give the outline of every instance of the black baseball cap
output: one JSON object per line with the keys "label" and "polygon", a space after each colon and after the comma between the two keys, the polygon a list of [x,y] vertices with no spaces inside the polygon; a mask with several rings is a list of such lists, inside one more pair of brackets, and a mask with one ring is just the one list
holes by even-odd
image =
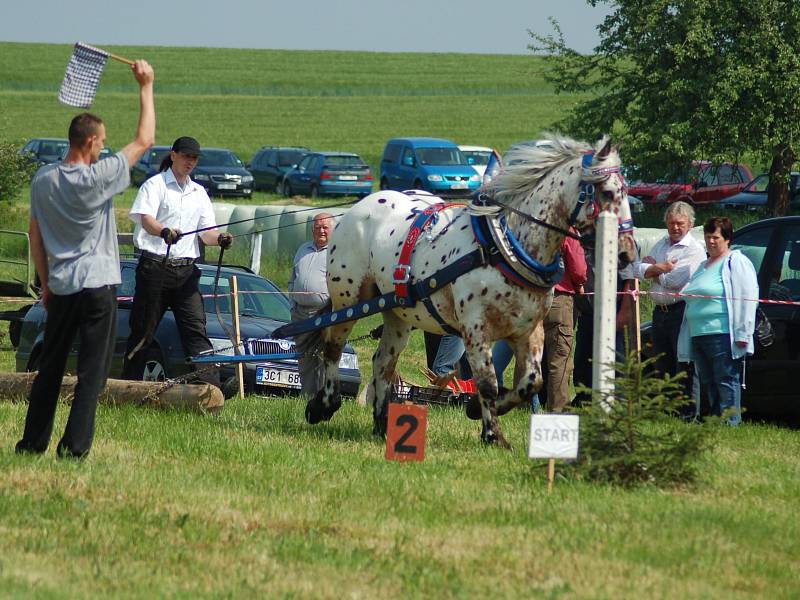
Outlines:
{"label": "black baseball cap", "polygon": [[200,155],[201,151],[200,144],[194,137],[184,136],[176,139],[172,147],[172,151],[192,155]]}

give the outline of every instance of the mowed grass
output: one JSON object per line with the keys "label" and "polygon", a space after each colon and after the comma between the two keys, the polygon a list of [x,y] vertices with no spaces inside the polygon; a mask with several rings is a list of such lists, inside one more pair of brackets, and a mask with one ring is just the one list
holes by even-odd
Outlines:
{"label": "mowed grass", "polygon": [[[454,409],[430,410],[425,463],[399,464],[383,460],[384,443],[373,436],[370,411],[348,401],[329,424],[306,426],[300,400],[252,397],[230,401],[219,415],[197,415],[130,407],[99,407],[96,445],[86,463],[58,461],[51,452],[41,457],[18,457],[11,451],[23,428],[25,403],[0,403],[0,591],[10,597],[128,596],[133,597],[477,597],[796,597],[800,592],[800,533],[797,518],[800,442],[795,430],[752,423],[716,431],[714,450],[702,458],[702,479],[691,488],[625,490],[557,479],[554,494],[547,495],[543,462],[526,459],[528,411],[514,411],[501,420],[513,452],[484,447],[478,440],[479,426]],[[205,145],[231,147],[246,161],[260,145],[296,145],[358,152],[376,169],[385,140],[397,135],[430,135],[505,149],[513,142],[538,136],[577,102],[576,96],[556,96],[542,78],[543,63],[535,57],[108,47],[120,55],[146,58],[155,66],[159,144],[188,133]],[[0,43],[0,139],[15,141],[40,136],[65,136],[68,120],[79,111],[58,105],[55,97],[71,47]],[[106,120],[109,145],[117,149],[133,137],[137,115],[136,86],[125,67],[111,62],[104,73],[94,110]],[[404,377],[420,384],[425,356],[421,333],[415,332],[399,366]],[[264,257],[261,273],[285,287],[290,272],[286,257]],[[7,229],[27,228],[27,195],[15,206],[3,205]],[[365,381],[370,377],[375,340],[355,341]],[[131,231],[127,215],[135,190],[116,198],[118,228]],[[0,369],[14,370],[13,352],[1,334]],[[375,317],[358,321],[350,338],[362,337],[381,320]],[[67,406],[58,407],[53,446],[64,427]],[[247,251],[237,242],[229,261],[247,264]],[[251,203],[286,202],[272,194],[258,193]]]}
{"label": "mowed grass", "polygon": [[[301,401],[253,397],[229,402],[217,417],[126,407],[100,407],[96,445],[89,460],[79,464],[55,459],[52,452],[42,457],[18,457],[11,452],[23,421],[25,404],[0,404],[0,515],[0,588],[8,596],[63,597],[111,595],[137,597],[208,596],[401,598],[464,597],[663,597],[667,598],[796,597],[800,578],[800,528],[796,519],[798,467],[795,457],[800,450],[796,432],[758,424],[719,430],[716,451],[703,459],[702,480],[695,488],[664,491],[646,488],[630,491],[557,479],[553,495],[547,495],[544,462],[526,459],[527,411],[515,411],[502,420],[515,449],[509,452],[481,446],[476,425],[454,409],[430,410],[425,462],[408,465],[384,461],[384,444],[370,434],[371,419],[367,410],[347,402],[331,422],[313,428],[304,423]],[[60,434],[66,410],[62,405],[55,427]]]}

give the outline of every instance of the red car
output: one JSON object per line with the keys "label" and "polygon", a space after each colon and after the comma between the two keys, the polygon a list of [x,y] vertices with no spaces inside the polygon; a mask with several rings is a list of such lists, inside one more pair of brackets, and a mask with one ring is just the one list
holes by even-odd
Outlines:
{"label": "red car", "polygon": [[713,205],[723,199],[738,193],[754,178],[747,165],[728,163],[715,164],[705,161],[693,161],[687,174],[670,183],[638,183],[629,187],[628,193],[638,197],[647,205],[666,204],[681,200],[694,205]]}

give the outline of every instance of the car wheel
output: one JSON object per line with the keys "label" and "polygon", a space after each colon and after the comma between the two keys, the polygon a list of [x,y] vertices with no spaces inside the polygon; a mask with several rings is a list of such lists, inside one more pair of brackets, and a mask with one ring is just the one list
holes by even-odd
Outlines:
{"label": "car wheel", "polygon": [[319,196],[319,189],[317,185],[313,184],[310,189],[310,197],[313,198],[318,198]]}
{"label": "car wheel", "polygon": [[156,349],[152,349],[148,351],[145,361],[141,378],[142,381],[159,382],[164,382],[167,378],[163,357],[160,351]]}
{"label": "car wheel", "polygon": [[386,178],[382,178],[380,181],[380,190],[389,190],[388,181]]}
{"label": "car wheel", "polygon": [[287,181],[285,181],[284,184],[284,195],[287,197],[292,197],[293,193],[292,192],[291,184]]}

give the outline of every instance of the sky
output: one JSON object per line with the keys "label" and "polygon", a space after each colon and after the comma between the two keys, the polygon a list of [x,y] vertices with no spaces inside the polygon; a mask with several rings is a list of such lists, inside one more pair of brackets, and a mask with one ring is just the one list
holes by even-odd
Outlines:
{"label": "sky", "polygon": [[130,3],[111,0],[0,0],[0,41],[13,42],[72,43],[81,41],[94,45],[143,45],[325,50],[357,50],[387,52],[459,52],[494,54],[526,54],[531,40],[528,29],[544,34],[553,32],[547,17],[558,19],[568,46],[588,54],[598,43],[596,27],[610,9],[605,5],[592,9],[585,0],[394,0],[225,0],[218,2],[171,0],[136,0]]}

